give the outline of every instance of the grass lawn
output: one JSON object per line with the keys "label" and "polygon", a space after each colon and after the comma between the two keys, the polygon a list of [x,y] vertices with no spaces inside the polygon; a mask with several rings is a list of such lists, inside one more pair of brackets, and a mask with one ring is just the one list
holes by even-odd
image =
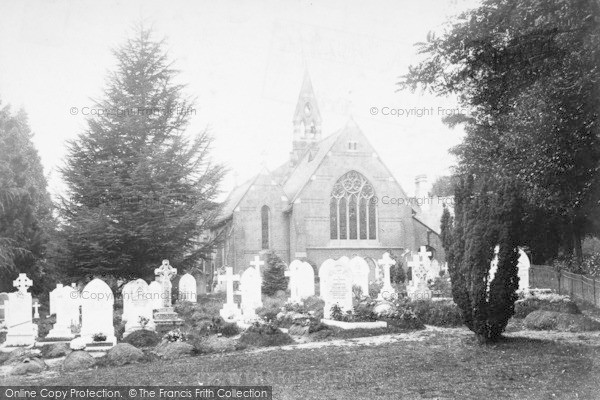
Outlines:
{"label": "grass lawn", "polygon": [[600,348],[597,343],[577,344],[514,337],[493,346],[478,346],[464,329],[448,329],[441,331],[429,331],[418,340],[402,341],[372,346],[301,348],[288,350],[246,351],[224,355],[211,355],[111,368],[102,368],[76,373],[49,373],[45,376],[6,378],[4,384],[91,385],[203,385],[249,384],[274,386],[274,399],[559,399],[600,399]]}

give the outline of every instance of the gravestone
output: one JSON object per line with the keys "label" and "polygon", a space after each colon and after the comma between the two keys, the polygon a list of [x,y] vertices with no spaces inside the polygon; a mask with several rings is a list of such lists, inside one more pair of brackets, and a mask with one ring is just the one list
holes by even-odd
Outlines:
{"label": "gravestone", "polygon": [[390,257],[389,253],[387,251],[377,263],[382,267],[383,271],[383,285],[378,296],[378,299],[384,301],[391,301],[395,299],[397,295],[396,292],[391,283],[391,276],[390,272],[391,266],[395,265],[396,261]]}
{"label": "gravestone", "polygon": [[82,291],[82,322],[80,336],[88,343],[92,343],[95,334],[102,334],[106,336],[106,342],[116,345],[115,331],[113,323],[113,317],[114,295],[109,286],[101,279],[95,278],[86,285]]}
{"label": "gravestone", "polygon": [[353,278],[353,285],[360,287],[363,295],[367,296],[369,293],[369,265],[362,257],[356,256],[350,260],[350,265],[352,270]]}
{"label": "gravestone", "polygon": [[323,290],[321,296],[325,303],[324,308],[324,316],[326,319],[331,318],[331,309],[334,305],[338,305],[344,313],[352,308],[352,287],[353,279],[352,270],[349,264],[347,257],[343,257],[334,262],[326,264],[324,269],[320,270],[320,277],[324,278],[325,282],[323,286]]}
{"label": "gravestone", "polygon": [[125,326],[124,337],[129,335],[131,332],[142,329],[154,330],[155,326],[152,309],[150,303],[150,299],[148,295],[149,291],[149,286],[143,279],[138,279],[134,281],[130,287],[131,298],[129,302],[129,312]]}
{"label": "gravestone", "polygon": [[225,283],[227,300],[220,312],[221,317],[225,320],[235,320],[239,319],[241,315],[240,310],[238,306],[234,301],[234,281],[240,281],[240,275],[233,275],[233,267],[225,267],[226,272],[225,275],[219,275],[219,283]]}
{"label": "gravestone", "polygon": [[286,273],[290,280],[289,282],[290,292],[290,301],[298,303],[304,298],[312,296],[315,294],[314,276],[314,271],[312,267],[309,263],[295,260],[290,263],[289,269]]}
{"label": "gravestone", "polygon": [[39,309],[41,306],[39,299],[35,298],[34,300],[33,298],[33,305],[34,313],[33,317],[34,319],[38,319],[40,318]]}
{"label": "gravestone", "polygon": [[156,310],[162,307],[163,303],[162,296],[162,287],[159,282],[155,280],[149,284],[148,289],[149,306],[152,310]]}
{"label": "gravestone", "polygon": [[261,280],[258,271],[253,267],[248,267],[242,274],[240,280],[242,301],[241,299],[242,312],[244,319],[249,320],[255,319],[256,315],[255,311],[257,308],[262,306],[262,301]]}
{"label": "gravestone", "polygon": [[8,293],[4,292],[0,293],[0,320],[1,322],[5,321],[6,317],[6,313],[8,298],[9,298]]}
{"label": "gravestone", "polygon": [[440,264],[437,260],[433,259],[434,260],[431,260],[430,268],[428,271],[427,276],[427,280],[434,280],[439,277],[441,276],[441,272],[442,268]]}
{"label": "gravestone", "polygon": [[347,265],[350,261],[348,257],[344,256],[336,260],[328,259],[323,262],[319,268],[319,293],[320,297],[323,297],[322,293],[324,293],[327,281],[329,277],[328,273],[323,271],[328,271],[330,267],[337,263]]}
{"label": "gravestone", "polygon": [[181,301],[186,301],[194,303],[198,302],[197,301],[197,285],[196,280],[191,274],[187,273],[180,278],[179,285],[179,292],[178,299]]}
{"label": "gravestone", "polygon": [[63,284],[58,283],[60,284],[57,284],[55,289],[52,290],[49,294],[49,311],[50,315],[52,315],[56,313],[56,297],[60,291],[63,286]]}
{"label": "gravestone", "polygon": [[431,299],[432,293],[427,284],[427,273],[430,268],[431,260],[430,261],[431,252],[427,251],[425,246],[421,246],[419,253],[417,255],[413,255],[413,260],[407,264],[412,268],[412,279],[411,283],[407,288],[408,297],[414,300],[424,300]]}
{"label": "gravestone", "polygon": [[134,281],[130,281],[123,285],[121,290],[122,300],[122,304],[123,306],[121,318],[122,322],[126,322],[128,319],[131,312],[131,308],[132,300],[134,296]]}
{"label": "gravestone", "polygon": [[171,294],[172,286],[171,279],[177,274],[177,270],[170,265],[168,260],[163,260],[161,266],[155,269],[155,273],[161,286],[162,307],[159,308],[154,316],[155,325],[162,330],[172,329],[183,324],[184,321],[180,318],[171,305]]}
{"label": "gravestone", "polygon": [[32,295],[27,291],[32,285],[32,281],[24,273],[20,273],[18,278],[13,281],[13,286],[17,288],[17,292],[8,294],[8,300],[6,308],[6,318],[5,323],[7,327],[7,336],[3,346],[29,346],[34,344],[36,336],[35,332],[37,325],[34,327],[32,320]]}
{"label": "gravestone", "polygon": [[72,297],[73,295],[74,288],[67,286],[56,286],[53,302],[55,306],[56,321],[53,327],[49,332],[47,336],[49,338],[73,338],[72,330],[71,328],[73,324],[75,316],[74,315],[74,303],[77,297]]}

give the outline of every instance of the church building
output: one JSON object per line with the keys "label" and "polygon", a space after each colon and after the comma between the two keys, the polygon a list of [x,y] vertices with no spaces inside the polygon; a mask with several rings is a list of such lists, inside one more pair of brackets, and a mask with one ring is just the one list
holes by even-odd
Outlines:
{"label": "church building", "polygon": [[[365,134],[353,120],[337,131],[325,137],[322,132],[322,119],[308,73],[304,79],[293,118],[292,150],[289,161],[272,171],[266,169],[232,190],[225,202],[221,216],[210,233],[215,236],[219,235],[223,240],[214,257],[214,268],[233,267],[235,273],[247,268],[253,257],[265,250],[272,250],[288,264],[295,259],[305,260],[318,267],[328,258],[351,257],[357,255],[364,258],[372,266],[387,250],[399,255],[418,250],[420,246],[427,246],[437,260],[444,261],[444,256],[439,235],[439,219],[428,218],[416,202],[408,202],[409,197],[380,158]],[[405,199],[404,205],[383,204],[384,197],[388,199]]]}

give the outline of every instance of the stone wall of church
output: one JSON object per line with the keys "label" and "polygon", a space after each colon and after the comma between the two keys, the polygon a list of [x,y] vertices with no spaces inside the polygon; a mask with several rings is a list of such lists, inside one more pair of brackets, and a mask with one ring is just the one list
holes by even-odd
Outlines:
{"label": "stone wall of church", "polygon": [[[366,256],[380,257],[385,249],[406,249],[417,250],[419,246],[427,244],[427,229],[412,218],[412,208],[406,204],[408,200],[407,196],[375,153],[362,134],[350,131],[342,135],[302,191],[294,204],[290,230],[290,253],[292,258],[307,257],[318,265],[327,258],[340,254],[349,256],[360,250]],[[330,239],[330,197],[332,189],[337,180],[351,169],[362,174],[374,187],[377,198],[378,226],[377,241],[339,241]],[[348,142],[357,142],[356,150],[349,150]],[[391,199],[404,200],[399,206],[399,200],[392,203]]]}
{"label": "stone wall of church", "polygon": [[234,228],[231,239],[231,256],[228,260],[230,266],[234,266],[234,272],[240,272],[249,266],[249,262],[262,251],[262,234],[261,209],[266,204],[270,210],[270,230],[269,249],[274,251],[287,262],[289,263],[287,217],[284,211],[288,204],[287,200],[282,200],[283,193],[280,187],[271,183],[270,178],[265,176],[260,178],[251,188],[234,212],[233,221]]}

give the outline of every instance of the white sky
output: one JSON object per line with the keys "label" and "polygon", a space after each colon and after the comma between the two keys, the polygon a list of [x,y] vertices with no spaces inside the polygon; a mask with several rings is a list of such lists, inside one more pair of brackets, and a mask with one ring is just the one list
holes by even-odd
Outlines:
{"label": "white sky", "polygon": [[[78,1],[48,0],[32,1],[0,0],[0,100],[17,108],[23,107],[29,115],[35,143],[49,179],[51,194],[63,193],[64,185],[56,168],[62,165],[66,151],[65,141],[74,137],[86,128],[85,116],[70,114],[71,107],[90,107],[101,94],[107,73],[116,63],[110,51],[121,44],[132,31],[133,25],[142,19],[153,24],[158,37],[166,37],[171,57],[181,72],[180,81],[187,84],[186,93],[197,98],[190,134],[209,127],[215,138],[213,157],[232,170],[222,186],[225,191],[231,187],[235,170],[240,182],[257,173],[263,160],[270,169],[288,160],[292,140],[292,118],[305,68],[309,70],[323,119],[323,134],[327,135],[342,127],[352,115],[406,191],[413,193],[415,174],[427,173],[431,182],[437,176],[447,174],[453,159],[448,153],[449,148],[459,143],[463,133],[461,129],[451,130],[441,123],[438,107],[450,109],[458,106],[454,100],[395,91],[398,77],[406,72],[408,65],[419,60],[413,43],[425,40],[428,30],[439,30],[444,21],[472,4],[474,0],[367,1],[350,0],[314,1]],[[433,116],[381,116],[383,107],[410,109],[434,107]],[[371,116],[370,107],[377,107],[381,113]]]}

